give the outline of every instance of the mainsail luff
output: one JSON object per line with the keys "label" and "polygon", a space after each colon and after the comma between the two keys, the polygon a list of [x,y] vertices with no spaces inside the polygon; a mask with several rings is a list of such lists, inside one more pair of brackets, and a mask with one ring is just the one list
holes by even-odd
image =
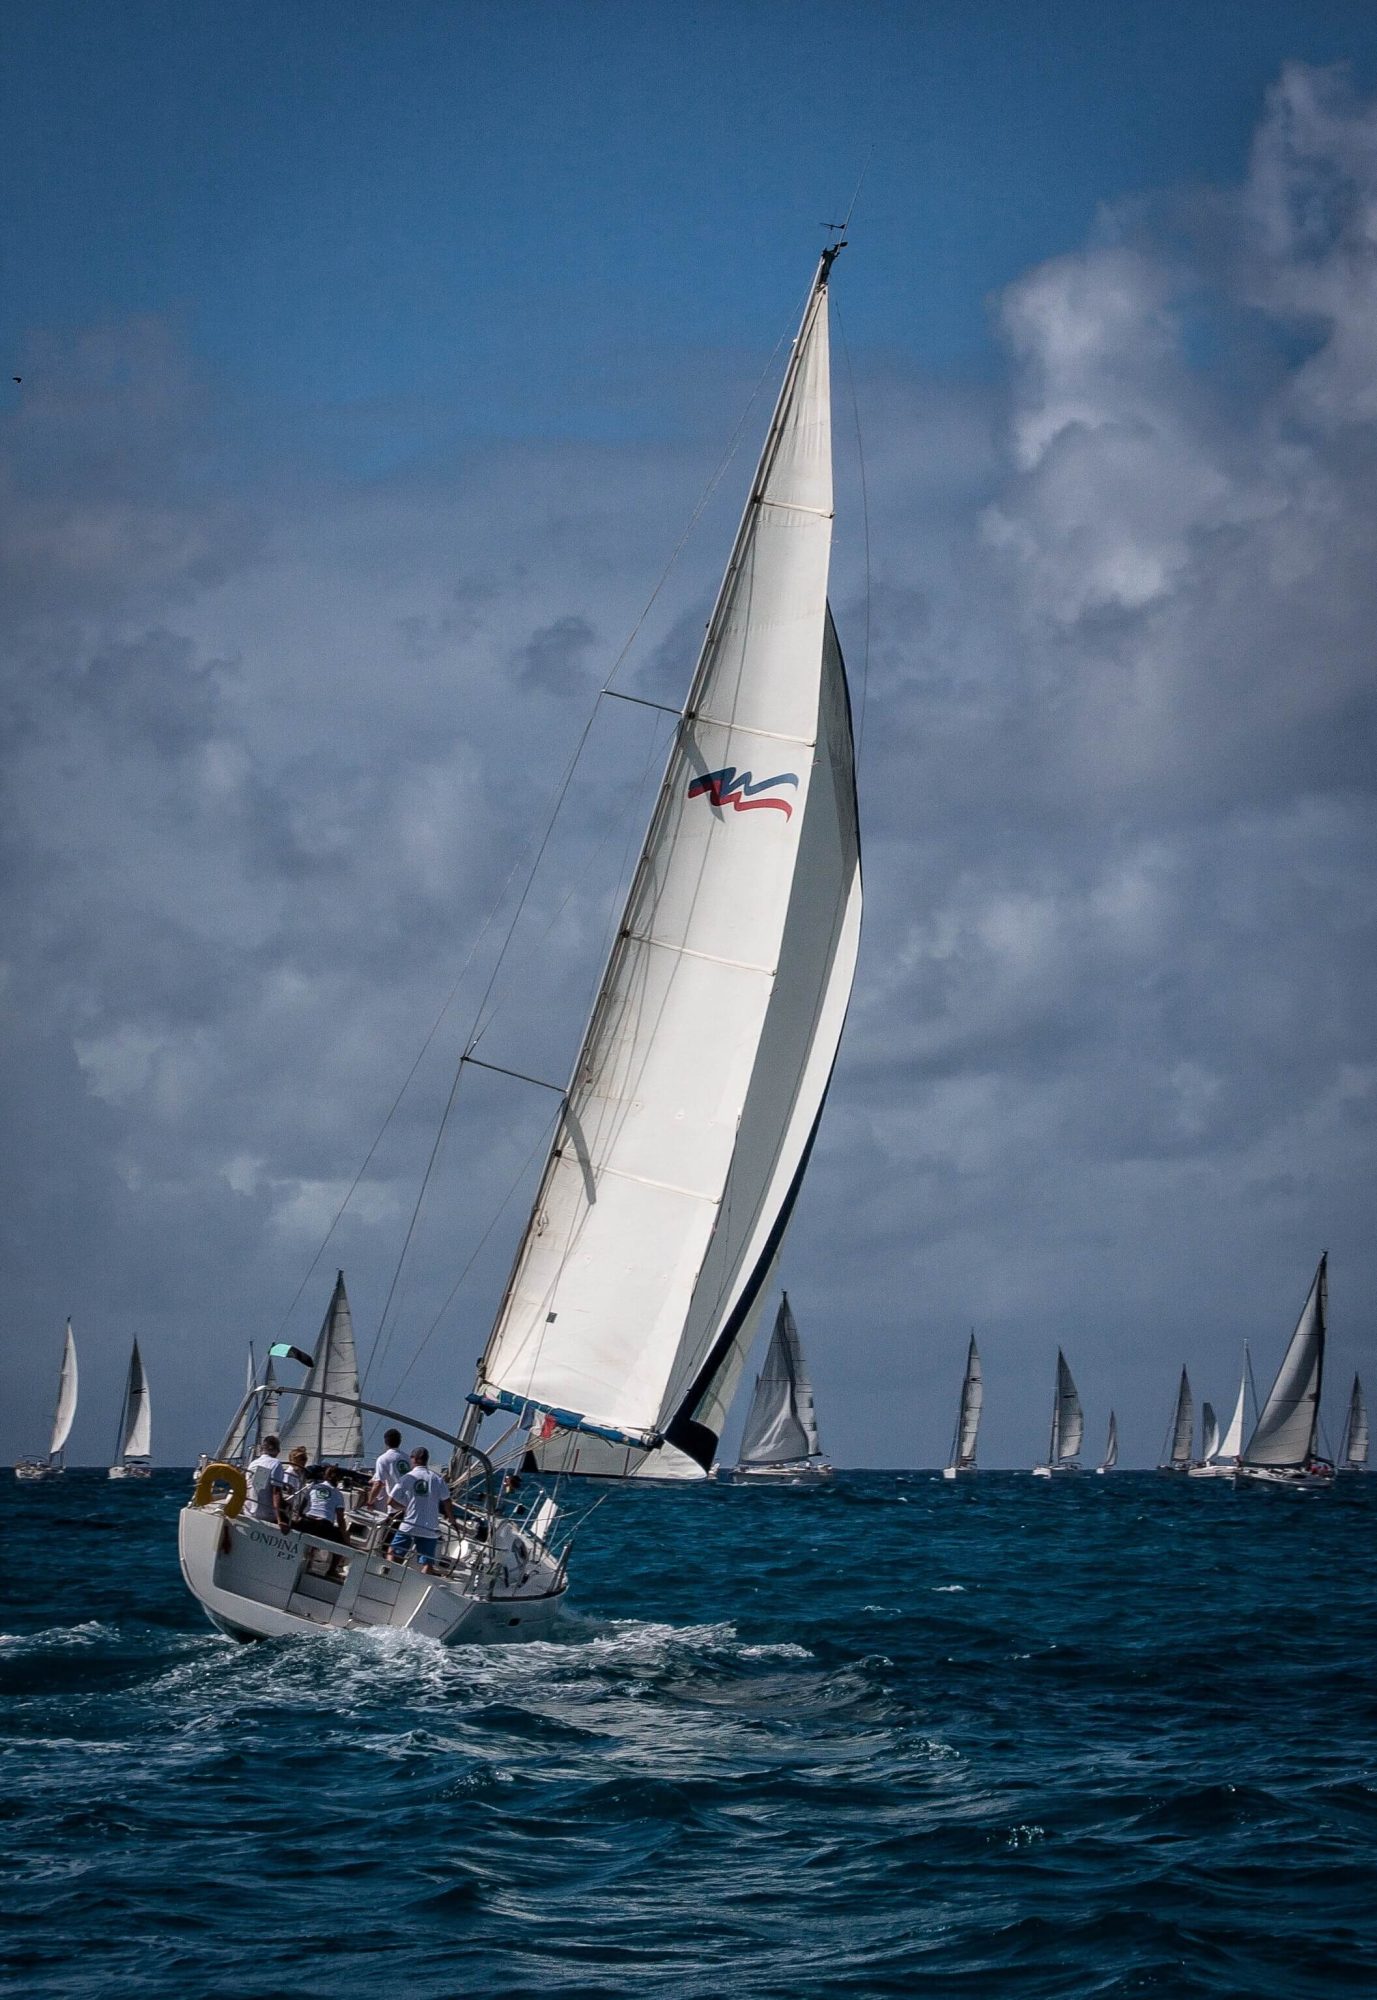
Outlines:
{"label": "mainsail luff", "polygon": [[762,1372],[757,1380],[739,1454],[741,1465],[786,1464],[821,1453],[811,1383],[802,1352],[796,1324],[786,1293],[782,1297]]}
{"label": "mainsail luff", "polygon": [[[854,813],[844,673],[825,601],[832,514],[825,302],[831,252],[820,263],[609,960],[535,1202],[480,1370],[478,1389],[569,1412],[633,1440],[665,1436],[706,1464],[716,1439],[702,1412],[774,1259],[816,1124],[844,1012],[860,909],[858,859],[846,888],[798,1072],[760,1059],[782,973],[826,704],[842,710]],[[766,757],[800,766],[760,780],[737,766]]]}
{"label": "mainsail luff", "polygon": [[983,1371],[973,1332],[970,1337],[950,1463],[957,1471],[974,1469],[978,1433],[983,1403]]}
{"label": "mainsail luff", "polygon": [[1314,1456],[1322,1384],[1327,1312],[1327,1253],[1324,1253],[1270,1392],[1242,1456],[1243,1466],[1276,1469],[1303,1468]]}
{"label": "mainsail luff", "polygon": [[117,1455],[119,1461],[149,1458],[151,1449],[151,1399],[136,1339],[132,1348],[122,1411],[121,1432]]}
{"label": "mainsail luff", "polygon": [[352,1318],[341,1270],[322,1327],[311,1370],[302,1389],[313,1393],[300,1395],[280,1436],[283,1455],[302,1445],[315,1461],[356,1459],[362,1456],[362,1425],[358,1402],[360,1391]]}
{"label": "mainsail luff", "polygon": [[76,1413],[78,1393],[78,1366],[70,1317],[66,1323],[62,1360],[60,1365],[59,1386],[49,1450],[50,1462],[56,1460],[63,1450],[70,1434]]}
{"label": "mainsail luff", "polygon": [[1348,1468],[1361,1468],[1367,1465],[1369,1453],[1369,1423],[1359,1376],[1355,1375],[1351,1392],[1341,1462]]}

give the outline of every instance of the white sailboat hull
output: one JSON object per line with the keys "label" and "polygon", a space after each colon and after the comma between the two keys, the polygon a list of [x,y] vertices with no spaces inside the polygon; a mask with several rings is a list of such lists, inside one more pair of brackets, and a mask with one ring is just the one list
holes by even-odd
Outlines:
{"label": "white sailboat hull", "polygon": [[1032,1468],[1033,1477],[1038,1478],[1049,1478],[1067,1475],[1080,1475],[1084,1469],[1079,1465],[1072,1463],[1059,1463],[1054,1465],[1039,1465]]}
{"label": "white sailboat hull", "polygon": [[1335,1474],[1332,1468],[1314,1471],[1301,1468],[1250,1466],[1240,1465],[1232,1470],[1235,1487],[1261,1486],[1290,1491],[1312,1491],[1325,1490],[1333,1484]]}
{"label": "white sailboat hull", "polygon": [[[256,1521],[228,1518],[219,1505],[183,1508],[179,1523],[179,1557],[184,1580],[215,1627],[236,1640],[279,1638],[327,1628],[341,1630],[387,1627],[417,1633],[443,1644],[466,1643],[503,1644],[550,1637],[567,1587],[561,1563],[541,1547],[523,1560],[517,1552],[494,1567],[477,1556],[471,1567],[457,1565],[453,1576],[433,1577],[357,1546],[349,1549],[297,1532],[285,1533]],[[344,1582],[332,1582],[329,1571],[340,1557],[348,1564]]]}
{"label": "white sailboat hull", "polygon": [[16,1479],[26,1481],[40,1480],[60,1476],[64,1472],[64,1467],[36,1461],[22,1461],[13,1468]]}
{"label": "white sailboat hull", "polygon": [[1195,1465],[1189,1468],[1189,1478],[1232,1478],[1238,1468],[1232,1463],[1212,1463]]}
{"label": "white sailboat hull", "polygon": [[151,1467],[148,1463],[125,1462],[108,1467],[108,1477],[113,1480],[138,1479],[147,1480],[151,1475]]}
{"label": "white sailboat hull", "polygon": [[974,1474],[977,1469],[975,1465],[949,1465],[942,1468],[942,1477],[946,1480],[955,1480],[959,1477]]}

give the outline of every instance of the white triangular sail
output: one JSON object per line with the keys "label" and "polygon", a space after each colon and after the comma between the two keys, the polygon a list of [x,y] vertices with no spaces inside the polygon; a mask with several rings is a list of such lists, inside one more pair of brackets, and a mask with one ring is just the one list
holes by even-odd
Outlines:
{"label": "white triangular sail", "polygon": [[1166,1463],[1169,1468],[1180,1471],[1191,1464],[1194,1420],[1192,1394],[1186,1370],[1183,1366],[1170,1433],[1170,1441]]}
{"label": "white triangular sail", "polygon": [[1201,1461],[1208,1464],[1215,1456],[1219,1449],[1220,1434],[1217,1416],[1210,1401],[1203,1401],[1201,1418],[1202,1426]]}
{"label": "white triangular sail", "polygon": [[812,1386],[800,1344],[796,1322],[786,1294],[782,1296],[764,1366],[757,1381],[741,1444],[741,1465],[767,1465],[789,1463],[820,1454]]}
{"label": "white triangular sail", "polygon": [[1244,1466],[1270,1468],[1302,1468],[1314,1455],[1322,1381],[1327,1309],[1327,1253],[1322,1255],[1309,1293],[1277,1375],[1242,1457]]}
{"label": "white triangular sail", "polygon": [[1366,1467],[1369,1455],[1369,1425],[1360,1378],[1355,1374],[1351,1394],[1341,1462],[1348,1468]]}
{"label": "white triangular sail", "polygon": [[705,1467],[722,1423],[722,1367],[744,1336],[788,1222],[826,1092],[854,972],[861,899],[851,734],[844,671],[826,600],[832,512],[826,280],[830,256],[819,269],[672,751],[636,876],[578,1060],[544,1175],[479,1374],[480,1393],[574,1415],[631,1443],[663,1437]]}
{"label": "white triangular sail", "polygon": [[1231,1463],[1239,1457],[1242,1449],[1248,1369],[1245,1349],[1245,1361],[1236,1403],[1228,1425],[1213,1455],[1215,1462]]}
{"label": "white triangular sail", "polygon": [[77,1358],[71,1322],[68,1318],[66,1325],[57,1400],[49,1450],[50,1459],[56,1458],[62,1451],[69,1437],[76,1414],[78,1394],[78,1375]]}
{"label": "white triangular sail", "polygon": [[151,1402],[148,1385],[136,1339],[133,1344],[126,1386],[121,1441],[118,1456],[121,1461],[149,1459],[151,1450]]}
{"label": "white triangular sail", "polygon": [[1057,1374],[1048,1464],[1054,1466],[1075,1460],[1081,1448],[1084,1427],[1082,1406],[1064,1354],[1058,1349]]}
{"label": "white triangular sail", "polygon": [[1103,1472],[1117,1467],[1119,1449],[1116,1414],[1112,1409],[1109,1418],[1107,1438],[1104,1457],[1099,1469]]}
{"label": "white triangular sail", "polygon": [[[359,1459],[363,1450],[361,1413],[357,1407],[360,1390],[352,1318],[341,1270],[337,1279],[314,1355],[313,1366],[281,1435],[282,1455],[301,1445],[316,1462]],[[261,1419],[260,1434],[267,1420]]]}
{"label": "white triangular sail", "polygon": [[973,1332],[970,1338],[950,1464],[955,1470],[969,1470],[975,1467],[977,1441],[983,1402],[983,1371]]}

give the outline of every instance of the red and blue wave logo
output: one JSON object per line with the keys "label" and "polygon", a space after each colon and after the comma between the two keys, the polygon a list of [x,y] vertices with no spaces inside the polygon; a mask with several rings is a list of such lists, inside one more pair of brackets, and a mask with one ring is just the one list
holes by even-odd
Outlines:
{"label": "red and blue wave logo", "polygon": [[795,773],[781,773],[755,782],[750,771],[738,772],[733,766],[692,779],[687,790],[689,800],[706,795],[714,807],[741,812],[770,808],[782,811],[787,818],[792,814],[793,802],[783,796],[766,796],[780,786],[798,787],[799,779]]}

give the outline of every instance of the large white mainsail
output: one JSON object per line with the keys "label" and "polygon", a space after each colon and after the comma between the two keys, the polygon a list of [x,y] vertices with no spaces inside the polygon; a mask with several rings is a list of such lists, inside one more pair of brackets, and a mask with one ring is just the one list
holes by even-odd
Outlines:
{"label": "large white mainsail", "polygon": [[73,1425],[77,1408],[78,1392],[78,1365],[70,1317],[66,1323],[64,1344],[60,1370],[58,1394],[49,1449],[50,1462],[55,1461],[63,1451]]}
{"label": "large white mainsail", "polygon": [[121,1459],[147,1460],[151,1451],[151,1402],[146,1375],[142,1363],[137,1340],[133,1344],[127,1380],[124,1406],[122,1436],[117,1456]]}
{"label": "large white mainsail", "polygon": [[1240,1473],[1304,1473],[1314,1460],[1322,1382],[1327,1313],[1327,1252],[1321,1256],[1314,1279],[1275,1380],[1241,1457]]}
{"label": "large white mainsail", "polygon": [[314,1461],[353,1460],[363,1456],[362,1421],[358,1405],[360,1391],[354,1332],[343,1274],[340,1270],[324,1320],[309,1375],[280,1435],[282,1455],[301,1445]]}
{"label": "large white mainsail", "polygon": [[1169,1432],[1169,1447],[1161,1470],[1184,1471],[1191,1465],[1194,1417],[1193,1412],[1193,1399],[1186,1368],[1183,1367],[1172,1421]]}
{"label": "large white mainsail", "polygon": [[953,1474],[975,1469],[977,1440],[983,1404],[983,1371],[973,1331],[969,1342],[951,1454],[947,1471]]}
{"label": "large white mainsail", "polygon": [[1360,1378],[1355,1374],[1351,1392],[1343,1446],[1340,1456],[1341,1468],[1351,1470],[1365,1469],[1369,1454],[1369,1423]]}
{"label": "large white mainsail", "polygon": [[704,1468],[711,1463],[724,1412],[723,1367],[743,1345],[797,1194],[830,1077],[853,976],[862,905],[851,733],[844,669],[826,601],[832,514],[827,306],[831,250],[821,260],[676,737],[633,885],[579,1056],[535,1203],[479,1372],[478,1395],[509,1408],[555,1412],[569,1428],[644,1448],[664,1440]]}
{"label": "large white mainsail", "polygon": [[740,1465],[769,1466],[802,1460],[818,1455],[821,1449],[815,1414],[813,1390],[802,1351],[795,1319],[786,1292],[782,1297],[763,1368],[757,1380],[740,1447]]}
{"label": "large white mainsail", "polygon": [[1044,1476],[1061,1471],[1079,1471],[1078,1456],[1082,1445],[1084,1425],[1082,1406],[1064,1354],[1059,1347],[1048,1456],[1046,1465],[1033,1468],[1036,1474]]}
{"label": "large white mainsail", "polygon": [[1245,1347],[1245,1359],[1236,1403],[1228,1425],[1214,1455],[1219,1461],[1230,1463],[1239,1457],[1242,1450],[1248,1371],[1247,1356]]}

